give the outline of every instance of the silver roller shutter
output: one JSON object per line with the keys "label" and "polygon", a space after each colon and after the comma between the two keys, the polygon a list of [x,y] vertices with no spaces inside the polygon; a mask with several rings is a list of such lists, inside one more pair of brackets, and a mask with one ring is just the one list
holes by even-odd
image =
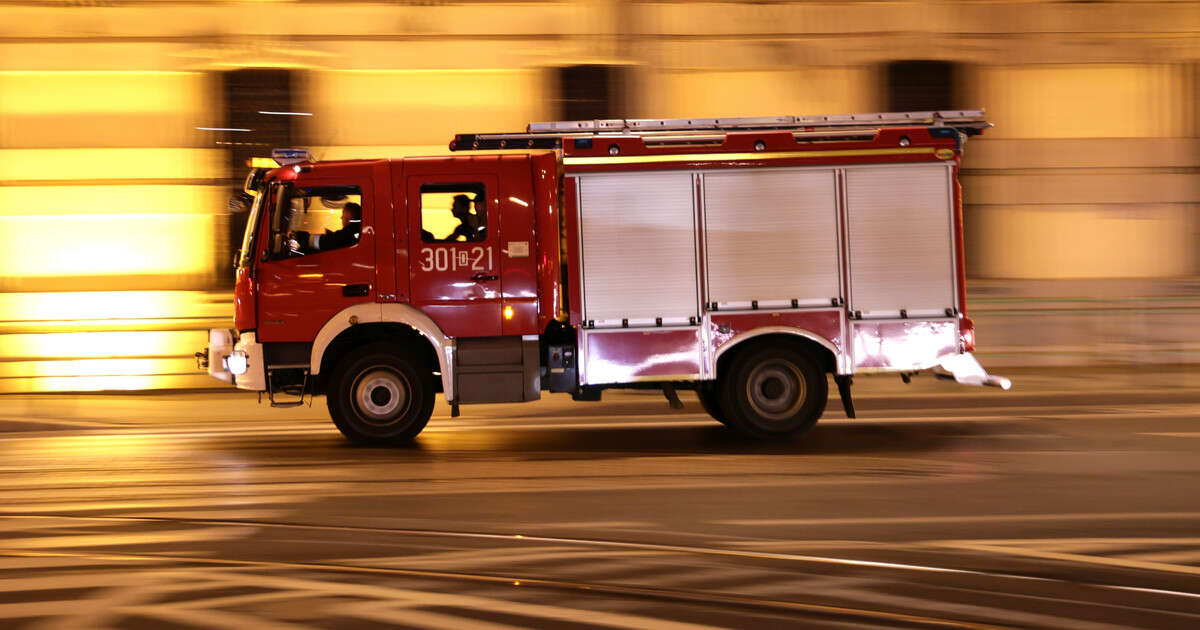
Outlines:
{"label": "silver roller shutter", "polygon": [[579,176],[579,199],[583,271],[583,318],[598,327],[620,326],[625,319],[631,325],[654,325],[659,317],[664,325],[686,325],[698,315],[698,280],[693,176],[689,173],[668,173],[593,175]]}
{"label": "silver roller shutter", "polygon": [[954,271],[951,228],[951,173],[948,166],[941,164],[922,164],[853,168],[846,168],[846,187],[851,288],[850,309],[862,312],[863,318],[896,317],[903,308],[910,317],[945,315],[945,309],[954,307]]}
{"label": "silver roller shutter", "polygon": [[831,299],[840,297],[836,188],[836,181],[833,169],[777,169],[704,174],[704,186],[708,301],[716,302],[720,308],[748,308],[754,300],[762,307],[790,305],[793,299],[802,304],[830,304]]}

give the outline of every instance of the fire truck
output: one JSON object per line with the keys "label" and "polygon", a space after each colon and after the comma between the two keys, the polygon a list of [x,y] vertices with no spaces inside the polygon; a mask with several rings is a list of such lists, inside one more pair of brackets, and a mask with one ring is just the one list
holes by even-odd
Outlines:
{"label": "fire truck", "polygon": [[990,127],[981,110],[758,118],[601,120],[533,123],[523,132],[456,135],[447,156],[317,162],[304,151],[282,151],[247,178],[248,222],[236,267],[235,330],[213,329],[198,362],[215,378],[263,395],[275,406],[301,404],[323,394],[336,427],[353,442],[387,444],[410,440],[424,428],[441,393],[456,417],[462,404],[538,401],[543,391],[569,394],[576,400],[598,400],[607,388],[659,389],[679,409],[678,390],[694,390],[712,418],[756,439],[787,438],[812,428],[826,408],[831,376],[848,417],[855,417],[850,385],[857,374],[929,371],[965,384],[1009,387],[1009,380],[988,374],[972,356],[975,328],[966,311],[960,163],[966,139]]}

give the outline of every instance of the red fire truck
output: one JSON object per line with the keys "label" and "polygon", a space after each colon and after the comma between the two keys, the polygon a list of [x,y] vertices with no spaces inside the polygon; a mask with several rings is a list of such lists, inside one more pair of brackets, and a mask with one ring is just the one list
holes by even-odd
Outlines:
{"label": "red fire truck", "polygon": [[677,389],[692,389],[714,419],[759,439],[792,436],[811,428],[826,407],[830,374],[848,415],[854,417],[849,385],[856,374],[927,370],[966,384],[1009,386],[1008,379],[988,375],[973,358],[974,330],[966,311],[961,192],[957,176],[965,139],[990,127],[979,110],[859,115],[685,120],[600,120],[532,124],[522,133],[458,134],[448,156],[321,162],[294,151],[277,155],[278,168],[253,171],[245,186],[253,201],[237,266],[235,330],[214,329],[199,360],[212,376],[286,406],[323,394],[336,427],[356,443],[393,443],[411,439],[423,429],[441,392],[457,417],[460,404],[533,401],[544,391],[569,393],[577,400],[597,400],[606,388],[660,389],[679,408]]}

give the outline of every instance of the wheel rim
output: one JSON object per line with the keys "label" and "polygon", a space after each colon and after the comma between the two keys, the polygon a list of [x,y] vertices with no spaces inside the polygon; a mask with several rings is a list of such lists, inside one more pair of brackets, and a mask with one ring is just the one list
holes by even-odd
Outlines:
{"label": "wheel rim", "polygon": [[795,416],[803,405],[807,396],[807,388],[805,380],[799,368],[791,362],[782,360],[772,360],[760,364],[752,370],[747,381],[747,398],[751,406],[760,417],[773,421],[789,420]]}
{"label": "wheel rim", "polygon": [[376,426],[384,426],[392,424],[406,412],[409,405],[411,388],[406,378],[401,374],[392,370],[382,368],[369,371],[361,376],[357,381],[354,388],[354,400],[361,416],[369,424]]}

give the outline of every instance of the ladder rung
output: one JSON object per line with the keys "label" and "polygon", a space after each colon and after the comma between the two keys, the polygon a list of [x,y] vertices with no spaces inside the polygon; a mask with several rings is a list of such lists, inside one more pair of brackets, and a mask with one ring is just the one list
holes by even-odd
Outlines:
{"label": "ladder rung", "polygon": [[530,123],[525,133],[602,132],[608,131],[632,133],[671,130],[702,129],[707,130],[769,128],[773,129],[854,126],[891,126],[909,124],[945,125],[945,123],[985,123],[984,110],[940,110],[932,111],[826,115],[679,119],[610,119],[586,121],[565,121]]}

